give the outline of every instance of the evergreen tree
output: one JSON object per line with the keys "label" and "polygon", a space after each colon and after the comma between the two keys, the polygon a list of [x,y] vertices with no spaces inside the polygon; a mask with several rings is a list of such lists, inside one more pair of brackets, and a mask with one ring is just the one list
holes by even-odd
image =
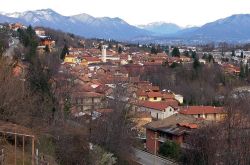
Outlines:
{"label": "evergreen tree", "polygon": [[155,46],[152,46],[151,50],[151,54],[157,54],[157,48],[156,50]]}
{"label": "evergreen tree", "polygon": [[235,52],[236,51],[232,50],[232,55],[231,53],[232,57],[235,57]]}
{"label": "evergreen tree", "polygon": [[64,59],[67,53],[68,55],[69,53],[68,47],[65,43],[64,49],[63,47],[60,57],[63,61]]}
{"label": "evergreen tree", "polygon": [[242,50],[241,52],[241,58],[245,57],[244,56],[244,54]]}
{"label": "evergreen tree", "polygon": [[50,52],[50,49],[48,45],[46,45],[44,49],[45,52],[48,53]]}
{"label": "evergreen tree", "polygon": [[193,67],[196,71],[200,66],[200,63],[198,58],[195,58],[193,63]]}
{"label": "evergreen tree", "polygon": [[34,57],[35,59],[36,54],[36,50],[38,45],[38,39],[35,32],[31,26],[29,26],[26,30],[18,29],[18,32],[19,38],[21,42],[25,47],[29,49],[28,53],[26,54],[25,55],[25,59],[29,61],[31,61]]}
{"label": "evergreen tree", "polygon": [[196,52],[194,51],[192,51],[192,58],[194,59],[198,58],[196,56]]}
{"label": "evergreen tree", "polygon": [[175,47],[172,52],[172,56],[175,57],[180,57],[180,53],[178,48],[176,47]]}
{"label": "evergreen tree", "polygon": [[209,53],[208,58],[209,63],[213,60],[213,56],[210,54]]}
{"label": "evergreen tree", "polygon": [[189,51],[185,51],[184,54],[186,57],[189,57]]}
{"label": "evergreen tree", "polygon": [[167,141],[165,142],[160,146],[159,150],[159,154],[163,155],[164,156],[169,157],[173,159],[178,160],[180,156],[181,150],[180,146],[178,146],[180,145],[176,143],[171,141]]}
{"label": "evergreen tree", "polygon": [[245,66],[245,77],[248,77],[249,73],[249,67],[247,63]]}
{"label": "evergreen tree", "polygon": [[245,76],[245,72],[243,64],[241,62],[240,68],[240,72],[239,76],[242,78],[246,77]]}
{"label": "evergreen tree", "polygon": [[118,53],[121,54],[122,53],[122,49],[120,45],[118,48]]}

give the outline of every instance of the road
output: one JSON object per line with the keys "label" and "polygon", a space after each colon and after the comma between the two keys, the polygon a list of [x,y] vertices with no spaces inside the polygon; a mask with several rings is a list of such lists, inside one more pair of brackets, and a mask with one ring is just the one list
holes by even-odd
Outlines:
{"label": "road", "polygon": [[4,56],[12,58],[14,54],[14,50],[17,46],[19,44],[19,40],[15,38],[11,37],[11,39],[9,43],[9,47],[5,52],[3,55]]}
{"label": "road", "polygon": [[135,155],[137,159],[136,161],[139,163],[143,165],[178,165],[175,163],[170,161],[159,157],[151,154],[144,151],[143,151],[136,149],[135,150]]}

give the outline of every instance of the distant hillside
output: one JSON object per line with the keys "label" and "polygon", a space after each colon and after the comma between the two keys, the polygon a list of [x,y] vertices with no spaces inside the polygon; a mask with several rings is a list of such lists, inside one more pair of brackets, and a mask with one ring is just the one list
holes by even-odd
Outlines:
{"label": "distant hillside", "polygon": [[156,35],[164,35],[173,34],[180,31],[182,28],[177,25],[172,23],[158,22],[154,22],[146,25],[138,25],[139,28],[144,29],[148,31],[152,32]]}
{"label": "distant hillside", "polygon": [[207,40],[220,41],[245,41],[250,40],[250,14],[241,14],[237,15],[232,15],[232,16],[209,23],[206,24],[198,28],[191,28],[191,30],[187,31],[187,29],[183,31],[180,31],[179,36],[182,36],[190,38]]}
{"label": "distant hillside", "polygon": [[245,42],[250,42],[250,14],[243,14],[235,15],[206,24],[200,27],[196,27],[182,28],[175,24],[170,23],[156,22],[145,25],[141,25],[137,27],[129,24],[120,18],[115,18],[103,17],[97,18],[86,14],[82,14],[71,16],[64,16],[50,9],[42,9],[44,10],[29,11],[18,13],[19,12],[11,13],[0,13],[0,22],[20,22],[28,25],[49,27],[89,38],[96,38],[113,39],[121,41],[134,41],[139,42],[141,41],[162,43],[175,40],[179,43],[182,42],[188,43],[193,41],[199,43],[212,41]]}
{"label": "distant hillside", "polygon": [[48,27],[61,30],[67,32],[69,32],[86,37],[93,38],[103,38],[107,39],[126,40],[140,36],[145,35],[150,35],[151,33],[131,25],[119,18],[112,18],[106,17],[96,18],[86,14],[81,14],[67,17],[60,14],[50,9],[42,9],[44,10],[28,11],[20,13],[14,12],[16,13],[4,13],[0,14],[0,22],[19,22],[23,23],[27,25]]}

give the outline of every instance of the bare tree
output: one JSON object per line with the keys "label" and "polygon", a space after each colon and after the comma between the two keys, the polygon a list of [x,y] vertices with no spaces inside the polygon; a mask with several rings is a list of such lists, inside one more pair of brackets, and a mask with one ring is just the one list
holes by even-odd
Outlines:
{"label": "bare tree", "polygon": [[128,103],[126,92],[126,88],[125,88],[120,85],[116,85],[110,100],[108,102],[108,108],[112,109],[113,111],[104,117],[102,117],[95,121],[94,125],[91,129],[91,140],[94,144],[98,144],[107,150],[115,154],[116,157],[118,157],[119,164],[123,164],[125,159],[126,160],[132,157],[133,150],[132,147],[135,142],[136,133],[131,129],[135,126],[131,119],[130,112],[130,107]]}

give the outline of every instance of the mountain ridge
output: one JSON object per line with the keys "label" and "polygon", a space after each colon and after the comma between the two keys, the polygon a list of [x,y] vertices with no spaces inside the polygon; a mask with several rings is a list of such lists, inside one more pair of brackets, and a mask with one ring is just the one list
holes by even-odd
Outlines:
{"label": "mountain ridge", "polygon": [[142,29],[136,27],[129,24],[123,20],[117,17],[113,18],[107,17],[94,17],[84,13],[76,15],[70,16],[64,16],[50,9],[40,9],[40,10],[20,12],[8,13],[4,15],[0,13],[0,22],[19,22],[27,25],[48,27],[72,33],[86,37],[93,38],[115,39],[120,40],[128,40],[135,37],[143,35],[150,35],[151,33]]}
{"label": "mountain ridge", "polygon": [[140,38],[145,39],[150,39],[152,42],[161,40],[164,41],[168,38],[172,40],[177,39],[181,41],[184,40],[211,41],[221,41],[246,42],[250,41],[250,14],[237,14],[211,22],[210,22],[199,27],[181,27],[172,23],[158,22],[154,22],[147,25],[134,26],[129,24],[120,18],[116,17],[112,18],[108,17],[94,17],[85,13],[69,16],[65,16],[58,13],[51,9],[40,9],[40,10],[10,13],[0,12],[0,22],[7,22],[11,23],[18,22],[28,25],[37,26],[42,26],[60,30],[89,38],[113,39],[123,41],[139,40]]}

